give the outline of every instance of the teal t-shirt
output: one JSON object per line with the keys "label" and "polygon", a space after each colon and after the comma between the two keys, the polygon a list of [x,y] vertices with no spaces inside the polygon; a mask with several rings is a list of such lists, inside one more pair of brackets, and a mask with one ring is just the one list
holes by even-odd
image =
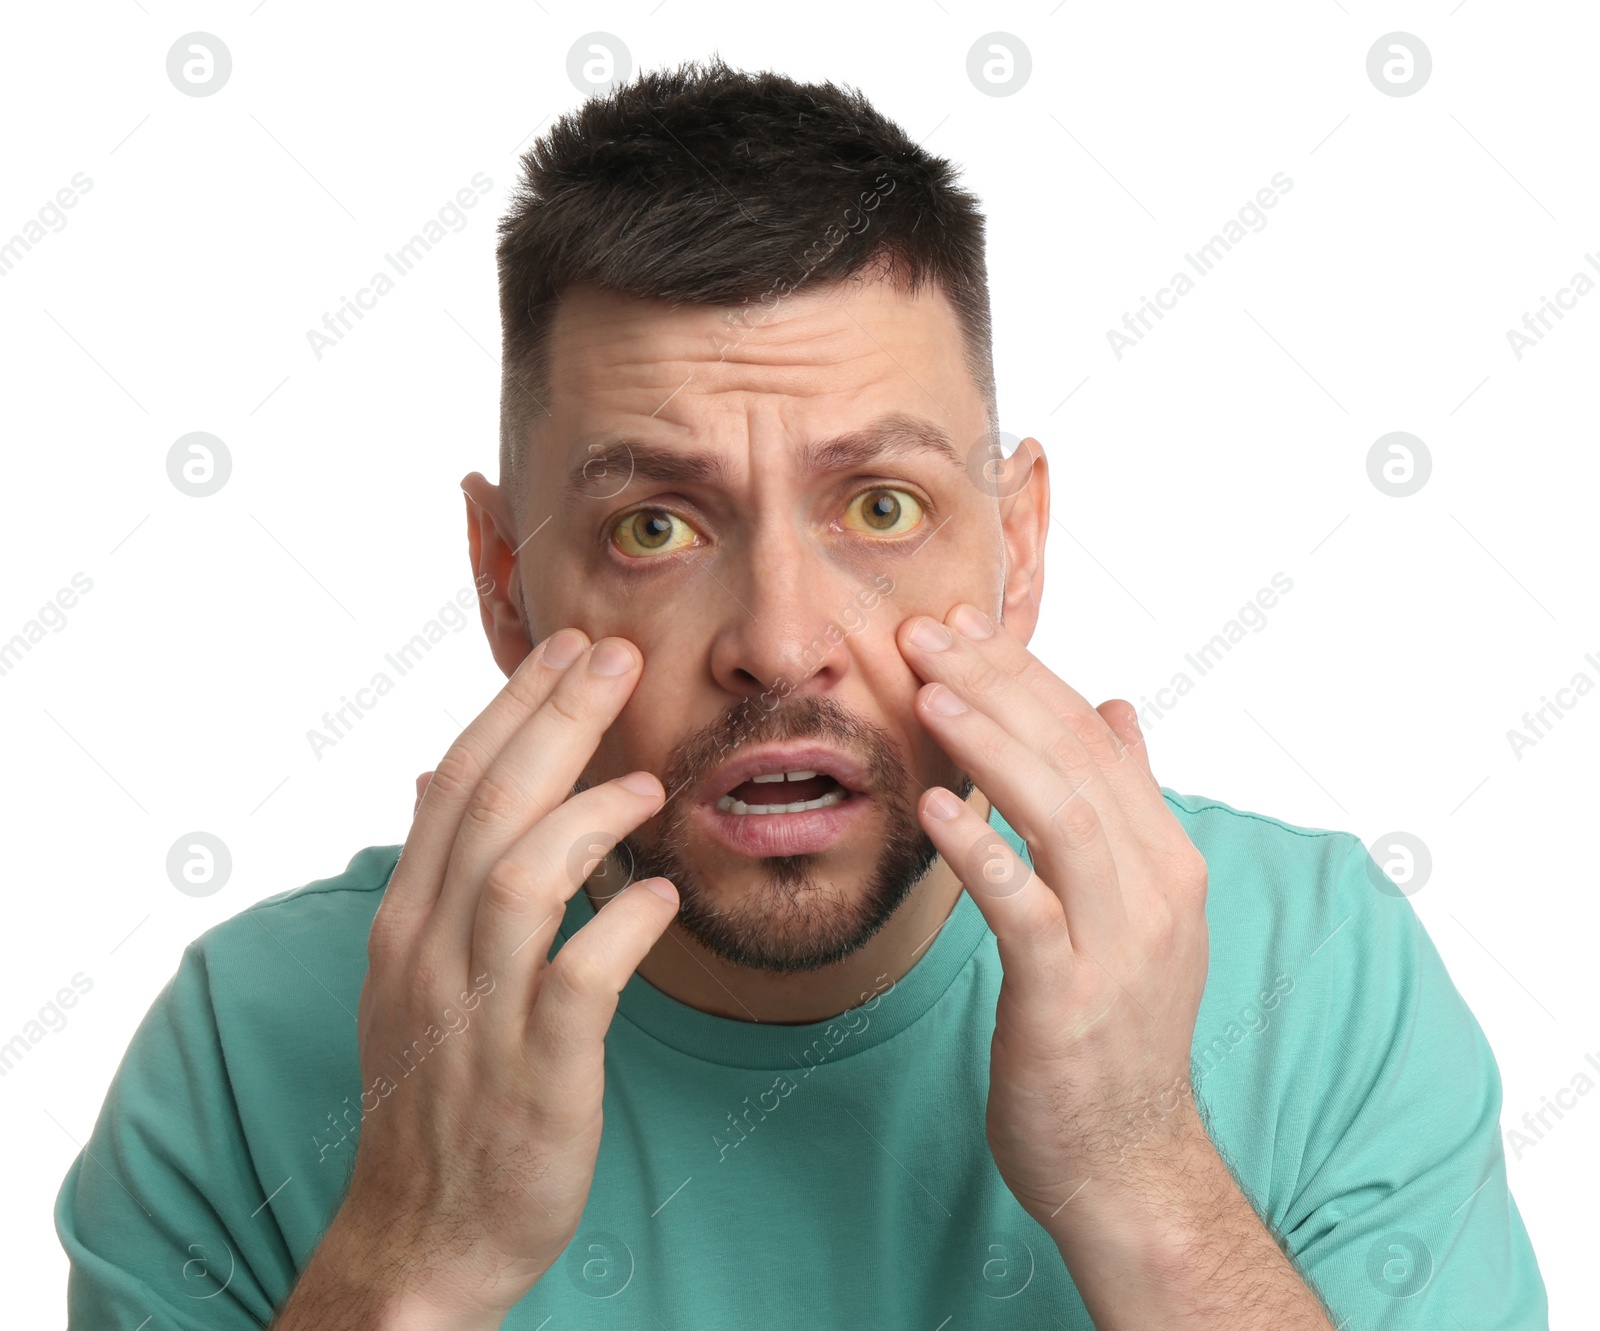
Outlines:
{"label": "teal t-shirt", "polygon": [[[513,1331],[616,1328],[920,1328],[1093,1329],[1057,1248],[1003,1186],[984,1139],[989,1050],[1001,973],[995,937],[965,892],[912,971],[832,1020],[804,1025],[759,1024],[707,1015],[631,976],[607,1039],[603,1137],[592,1191],[574,1241],[503,1323]],[[1545,1286],[1509,1187],[1498,1123],[1502,1089],[1492,1052],[1414,912],[1351,833],[1308,829],[1164,789],[1165,799],[1209,864],[1210,967],[1194,1039],[1194,1089],[1219,1152],[1342,1326],[1527,1331],[1548,1327]],[[71,1263],[67,1302],[73,1331],[242,1331],[268,1323],[342,1202],[362,1113],[356,1023],[369,928],[401,847],[363,848],[343,873],[261,901],[195,939],[137,1030],[110,1087],[89,1143],[70,1168],[57,1198],[54,1223]],[[582,891],[574,895],[551,954],[594,913]],[[989,821],[1024,856],[1027,847],[996,809]]]}

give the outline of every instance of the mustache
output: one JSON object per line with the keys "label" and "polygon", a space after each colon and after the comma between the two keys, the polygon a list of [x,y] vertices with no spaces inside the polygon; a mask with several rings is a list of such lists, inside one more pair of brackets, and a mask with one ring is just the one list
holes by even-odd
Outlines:
{"label": "mustache", "polygon": [[[841,749],[859,760],[868,774],[870,789],[893,802],[900,802],[910,772],[891,734],[825,695],[806,695],[773,707],[752,707],[748,700],[733,704],[711,723],[680,741],[669,753],[665,772],[659,774],[667,793],[663,811],[669,823],[686,796],[699,788],[715,768],[744,749],[775,742],[810,740]],[[593,784],[580,775],[572,789],[574,796]]]}
{"label": "mustache", "polygon": [[706,728],[689,737],[674,749],[663,781],[670,802],[676,793],[697,790],[714,769],[745,749],[777,742],[809,740],[837,748],[857,758],[868,772],[870,785],[876,791],[893,791],[902,785],[907,769],[890,734],[846,708],[832,696],[816,694],[795,698],[778,707],[750,712],[746,703],[735,704]]}

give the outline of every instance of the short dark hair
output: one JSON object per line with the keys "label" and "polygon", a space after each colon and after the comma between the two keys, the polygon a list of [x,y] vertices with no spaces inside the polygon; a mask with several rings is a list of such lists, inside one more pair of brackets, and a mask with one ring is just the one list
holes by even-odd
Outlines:
{"label": "short dark hair", "polygon": [[995,391],[983,219],[976,196],[955,185],[957,170],[949,161],[929,154],[855,89],[796,81],[778,73],[738,71],[714,56],[706,65],[686,61],[675,70],[646,71],[562,117],[521,157],[523,172],[497,230],[502,327],[501,480],[523,494],[529,429],[551,401],[549,334],[561,294],[574,283],[590,283],[629,297],[745,307],[812,285],[823,286],[865,273],[915,295],[926,282],[938,285],[958,313],[969,368],[985,403],[987,430],[995,430]]}

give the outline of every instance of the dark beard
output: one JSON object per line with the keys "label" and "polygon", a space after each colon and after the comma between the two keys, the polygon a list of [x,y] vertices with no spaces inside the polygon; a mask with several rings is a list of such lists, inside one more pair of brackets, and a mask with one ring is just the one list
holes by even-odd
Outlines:
{"label": "dark beard", "polygon": [[[734,965],[775,974],[805,973],[836,964],[860,949],[885,925],[939,856],[917,819],[913,779],[886,733],[863,722],[826,695],[810,695],[755,718],[740,714],[678,747],[662,780],[668,795],[655,842],[645,844],[635,835],[624,836],[590,879],[606,896],[622,884],[662,876],[673,882],[681,900],[674,924],[712,954]],[[853,892],[854,883],[831,888],[819,878],[820,853],[765,857],[748,861],[761,880],[727,909],[715,910],[706,886],[684,857],[685,823],[705,777],[737,748],[803,738],[831,744],[860,756],[869,772],[871,795],[883,813],[885,825],[881,851],[863,892]],[[963,772],[947,783],[963,801],[972,793],[973,781]],[[728,743],[729,734],[738,734],[740,745]]]}

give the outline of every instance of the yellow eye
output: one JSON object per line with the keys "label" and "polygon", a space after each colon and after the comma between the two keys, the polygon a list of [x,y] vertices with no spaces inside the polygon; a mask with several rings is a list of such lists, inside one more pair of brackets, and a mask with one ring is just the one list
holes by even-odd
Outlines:
{"label": "yellow eye", "polygon": [[856,528],[876,535],[900,535],[911,530],[920,523],[923,511],[915,496],[904,490],[879,487],[862,493],[851,504],[847,512],[860,511],[865,527]]}
{"label": "yellow eye", "polygon": [[[612,532],[614,542],[624,553],[637,558],[647,557],[686,548],[693,544],[693,529],[675,515],[663,510],[643,509],[626,515],[618,521]],[[675,525],[686,539],[675,545],[671,542]]]}

